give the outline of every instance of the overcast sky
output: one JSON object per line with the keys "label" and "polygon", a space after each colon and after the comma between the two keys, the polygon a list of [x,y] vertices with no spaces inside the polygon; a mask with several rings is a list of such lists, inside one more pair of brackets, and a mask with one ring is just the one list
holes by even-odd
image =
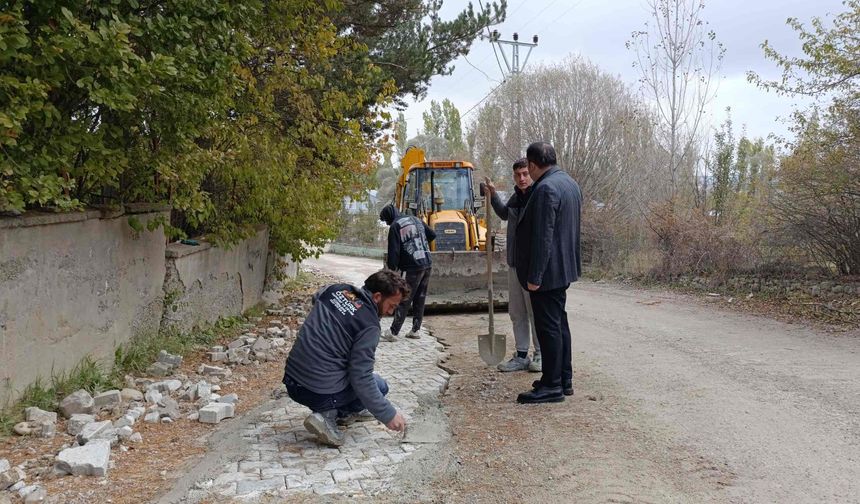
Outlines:
{"label": "overcast sky", "polygon": [[[766,92],[747,82],[746,71],[753,70],[766,77],[776,77],[780,74],[774,64],[764,58],[760,45],[766,39],[783,54],[801,55],[800,43],[795,32],[785,24],[786,18],[795,17],[806,25],[815,16],[830,19],[844,9],[840,0],[707,0],[703,15],[726,49],[717,96],[710,106],[716,124],[724,120],[726,107],[731,106],[733,119],[739,132],[741,125],[746,125],[749,136],[766,136],[771,133],[787,134],[787,126],[777,119],[788,116],[797,100]],[[510,39],[513,32],[518,32],[522,40],[530,40],[533,35],[539,35],[539,45],[531,54],[526,70],[537,64],[559,62],[571,55],[579,55],[590,60],[630,85],[635,85],[638,75],[632,65],[634,55],[624,46],[633,31],[642,29],[649,18],[645,0],[508,0],[507,21],[495,27],[504,39]],[[503,79],[489,42],[476,40],[468,57],[456,60],[453,75],[433,78],[427,97],[419,103],[411,102],[405,113],[410,137],[422,127],[421,115],[433,100],[451,99],[462,113],[467,112]],[[442,10],[443,18],[450,18],[468,3],[463,0],[447,0]],[[466,124],[474,117],[471,113],[463,120]],[[522,59],[527,49],[521,49]]]}

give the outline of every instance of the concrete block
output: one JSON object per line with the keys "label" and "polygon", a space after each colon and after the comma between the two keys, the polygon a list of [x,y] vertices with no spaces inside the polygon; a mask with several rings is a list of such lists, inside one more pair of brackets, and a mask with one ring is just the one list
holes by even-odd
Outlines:
{"label": "concrete block", "polygon": [[173,368],[167,364],[161,362],[157,362],[150,365],[147,369],[147,374],[156,377],[162,377],[169,376],[172,372]]}
{"label": "concrete block", "polygon": [[163,397],[162,393],[155,389],[151,389],[146,392],[144,396],[147,403],[152,404],[157,404],[162,401]]}
{"label": "concrete block", "polygon": [[182,382],[179,380],[174,379],[168,380],[160,381],[153,383],[148,387],[148,391],[150,390],[154,390],[161,393],[166,395],[176,391],[182,387]]}
{"label": "concrete block", "polygon": [[53,438],[56,433],[56,425],[54,422],[46,421],[41,421],[36,424],[35,432],[39,437],[44,438]]}
{"label": "concrete block", "polygon": [[228,361],[231,363],[239,363],[245,361],[249,357],[250,353],[250,348],[244,347],[240,348],[229,349],[227,352]]}
{"label": "concrete block", "polygon": [[111,443],[115,443],[117,434],[115,429],[110,420],[90,423],[84,426],[82,430],[76,437],[80,445],[85,445],[92,441],[99,439],[107,440]]}
{"label": "concrete block", "polygon": [[145,414],[146,410],[144,407],[140,406],[138,407],[131,408],[126,412],[129,416],[133,417],[135,422],[142,416]]}
{"label": "concrete block", "polygon": [[37,407],[29,407],[25,409],[25,419],[29,422],[36,422],[36,423],[45,421],[52,423],[56,423],[57,419],[57,413],[43,410]]}
{"label": "concrete block", "polygon": [[73,436],[78,435],[83,430],[84,426],[95,421],[95,416],[88,414],[73,414],[66,424],[67,433]]}
{"label": "concrete block", "polygon": [[220,362],[226,362],[228,359],[228,354],[225,352],[210,352],[209,355],[210,361],[215,363]]}
{"label": "concrete block", "polygon": [[70,448],[63,450],[57,455],[55,464],[56,468],[67,473],[74,475],[105,476],[108,472],[110,455],[110,442],[103,439],[97,439],[81,447]]}
{"label": "concrete block", "polygon": [[211,366],[203,364],[199,367],[198,371],[200,374],[208,376],[214,376],[223,378],[231,375],[232,373],[229,368],[224,368],[216,366]]}
{"label": "concrete block", "polygon": [[234,393],[233,393],[220,397],[217,401],[221,403],[236,404],[238,401],[238,395]]}
{"label": "concrete block", "polygon": [[93,397],[85,390],[81,389],[71,394],[62,400],[60,404],[60,410],[65,418],[70,418],[72,415],[80,413],[88,414],[93,412],[94,404]]}
{"label": "concrete block", "polygon": [[180,418],[180,412],[178,402],[171,398],[167,397],[163,399],[163,406],[159,410],[161,417],[168,417],[174,420]]}
{"label": "concrete block", "polygon": [[199,410],[199,421],[202,423],[216,424],[223,420],[223,419],[233,417],[235,412],[233,404],[225,403],[210,403]]}
{"label": "concrete block", "polygon": [[29,492],[28,492],[24,498],[24,504],[32,504],[44,502],[47,496],[46,490],[40,486],[36,485],[33,485],[34,488]]}
{"label": "concrete block", "polygon": [[158,355],[157,362],[165,364],[171,367],[171,368],[175,368],[181,365],[183,359],[182,356],[171,354],[164,350],[161,350]]}
{"label": "concrete block", "polygon": [[129,438],[133,433],[133,430],[131,426],[124,426],[117,429],[117,435],[121,440],[125,440]]}
{"label": "concrete block", "polygon": [[0,491],[8,489],[25,478],[25,474],[19,467],[14,467],[0,473]]}
{"label": "concrete block", "polygon": [[187,388],[180,396],[180,400],[185,401],[191,402],[195,401],[198,397],[198,384],[193,384]]}
{"label": "concrete block", "polygon": [[123,427],[129,426],[133,426],[136,420],[136,418],[129,414],[126,414],[121,417],[113,422],[113,426],[115,429],[119,429]]}
{"label": "concrete block", "polygon": [[122,400],[126,402],[144,402],[144,394],[137,390],[133,388],[125,388],[120,391]]}
{"label": "concrete block", "polygon": [[94,407],[96,410],[105,409],[109,409],[119,405],[122,403],[122,398],[120,390],[111,390],[99,394],[94,397]]}
{"label": "concrete block", "polygon": [[158,423],[161,416],[159,412],[153,412],[145,415],[144,420],[144,422],[149,423]]}

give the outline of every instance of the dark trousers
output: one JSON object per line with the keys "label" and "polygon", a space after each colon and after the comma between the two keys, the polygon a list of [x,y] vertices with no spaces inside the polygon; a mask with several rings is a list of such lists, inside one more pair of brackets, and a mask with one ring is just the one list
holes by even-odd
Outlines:
{"label": "dark trousers", "polygon": [[432,268],[428,268],[422,270],[406,272],[406,279],[411,291],[409,298],[404,298],[395,310],[394,317],[391,327],[392,334],[398,335],[406,317],[411,305],[413,318],[412,327],[412,331],[418,331],[421,327],[424,311],[427,290],[431,274]]}
{"label": "dark trousers", "polygon": [[[308,407],[315,413],[333,410],[337,410],[339,417],[362,411],[365,407],[358,398],[351,386],[335,394],[319,394],[304,387],[286,374],[283,380],[289,397],[298,403]],[[389,389],[387,382],[380,376],[374,372],[373,376],[381,393],[385,396]]]}
{"label": "dark trousers", "polygon": [[546,387],[556,387],[561,386],[563,382],[571,382],[573,377],[571,336],[567,314],[565,308],[567,287],[545,291],[530,291],[530,297],[534,318],[535,327],[541,350],[542,364],[542,371],[541,384]]}

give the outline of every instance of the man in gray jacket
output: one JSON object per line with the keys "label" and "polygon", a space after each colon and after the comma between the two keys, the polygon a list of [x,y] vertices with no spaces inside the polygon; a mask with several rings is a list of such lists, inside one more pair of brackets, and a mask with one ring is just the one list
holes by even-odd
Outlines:
{"label": "man in gray jacket", "polygon": [[313,308],[299,331],[299,335],[287,358],[283,380],[290,398],[313,410],[303,423],[306,429],[317,436],[319,441],[330,446],[341,446],[345,437],[336,425],[359,419],[375,418],[392,430],[403,431],[406,425],[403,417],[384,396],[388,391],[388,383],[378,375],[373,373],[375,353],[380,337],[380,317],[392,314],[403,298],[409,296],[409,288],[405,280],[393,271],[381,270],[368,277],[361,289],[348,284],[337,284],[322,288],[314,296]]}
{"label": "man in gray jacket", "polygon": [[[506,203],[502,202],[493,183],[489,178],[485,178],[485,187],[491,198],[491,204],[496,214],[503,220],[507,221],[506,242],[507,251],[506,260],[509,267],[508,279],[509,295],[509,315],[512,323],[515,340],[516,351],[511,359],[498,365],[498,369],[503,372],[527,370],[534,372],[541,372],[541,357],[540,348],[534,328],[534,321],[528,291],[520,285],[515,267],[516,247],[516,229],[522,215],[522,211],[528,199],[528,192],[532,182],[530,177],[526,158],[521,158],[512,165],[513,174],[514,192]],[[528,356],[530,340],[534,342],[534,350],[531,360]]]}

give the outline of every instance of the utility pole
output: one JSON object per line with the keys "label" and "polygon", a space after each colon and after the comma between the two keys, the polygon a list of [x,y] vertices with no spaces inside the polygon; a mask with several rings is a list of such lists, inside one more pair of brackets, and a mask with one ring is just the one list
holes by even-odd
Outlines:
{"label": "utility pole", "polygon": [[[517,125],[517,149],[522,149],[521,102],[520,81],[519,76],[524,69],[531,53],[538,43],[538,36],[534,35],[531,42],[520,42],[518,33],[513,33],[513,40],[502,40],[498,31],[494,29],[488,37],[491,43],[498,45],[500,51],[504,62],[507,69],[507,73],[502,69],[506,81],[509,75],[514,82],[516,87],[515,94],[515,118]],[[520,47],[528,47],[528,51],[521,65],[520,63]],[[504,46],[511,46],[511,56],[509,61]]]}

